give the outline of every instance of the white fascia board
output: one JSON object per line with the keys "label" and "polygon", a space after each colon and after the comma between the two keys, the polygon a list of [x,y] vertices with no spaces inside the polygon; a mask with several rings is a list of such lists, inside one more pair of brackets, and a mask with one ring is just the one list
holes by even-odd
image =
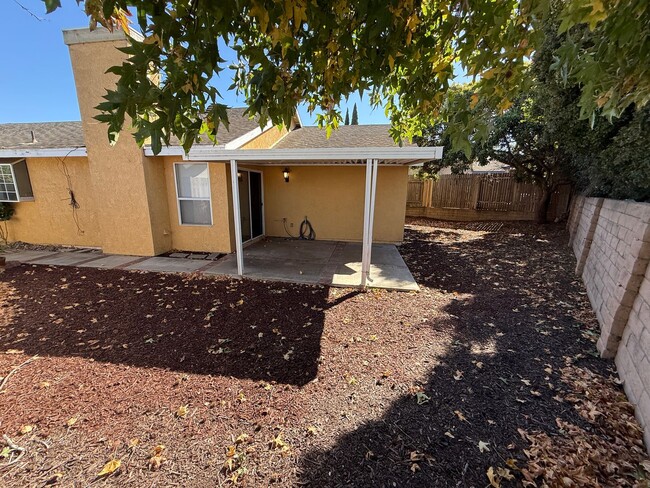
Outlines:
{"label": "white fascia board", "polygon": [[417,162],[442,158],[443,147],[371,147],[337,148],[263,149],[223,149],[216,147],[199,147],[192,148],[186,158],[189,160],[226,161],[234,159],[240,161],[286,161],[305,162],[314,161],[331,162],[372,159],[398,161],[412,161]]}
{"label": "white fascia board", "polygon": [[[161,151],[156,155],[153,152],[150,145],[144,146],[144,152],[145,156],[154,157],[152,156],[181,156],[184,160],[186,155],[184,150],[182,146],[168,146],[162,147]],[[207,146],[211,149],[222,149],[226,147],[223,145],[218,145],[214,146]]]}
{"label": "white fascia board", "polygon": [[258,127],[239,137],[232,140],[224,145],[225,149],[231,150],[232,149],[237,149],[254,139],[268,130],[274,126],[270,121],[264,128]]}
{"label": "white fascia board", "polygon": [[300,127],[303,127],[303,125],[298,109],[296,109],[295,114],[295,116],[297,120]]}
{"label": "white fascia board", "polygon": [[0,148],[0,158],[7,158],[16,157],[20,158],[35,157],[33,158],[42,157],[74,157],[87,156],[87,152],[85,147],[79,147],[73,148],[69,147],[67,148],[44,148],[4,149]]}

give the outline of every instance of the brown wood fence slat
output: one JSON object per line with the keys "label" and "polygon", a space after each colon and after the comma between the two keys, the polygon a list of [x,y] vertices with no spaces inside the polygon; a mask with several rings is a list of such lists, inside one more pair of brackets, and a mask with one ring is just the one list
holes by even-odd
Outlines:
{"label": "brown wood fence slat", "polygon": [[[541,190],[534,184],[518,182],[509,174],[471,174],[467,175],[441,175],[435,180],[426,180],[410,179],[408,183],[407,200],[407,207],[421,207],[454,211],[459,211],[463,214],[474,215],[481,219],[481,211],[494,218],[495,213],[511,213],[522,219],[534,219]],[[548,214],[549,220],[564,217],[568,210],[571,190],[569,185],[563,185],[552,196]]]}

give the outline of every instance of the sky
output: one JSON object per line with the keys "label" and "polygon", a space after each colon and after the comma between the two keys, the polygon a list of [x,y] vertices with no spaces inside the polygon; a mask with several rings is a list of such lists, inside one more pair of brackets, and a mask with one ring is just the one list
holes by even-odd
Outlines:
{"label": "sky", "polygon": [[[3,46],[2,53],[4,72],[0,78],[0,123],[63,121],[80,120],[79,109],[76,97],[74,81],[67,47],[63,42],[62,29],[87,27],[88,19],[75,0],[62,0],[62,8],[46,16],[44,4],[41,0],[1,0],[3,13],[0,17],[0,46]],[[342,108],[343,117],[348,107],[351,115],[354,102],[358,107],[360,125],[389,123],[382,108],[372,110],[366,97],[362,100],[355,94]],[[224,97],[226,103],[231,106],[243,106],[242,99],[226,89],[231,83],[231,79],[222,79],[215,83]],[[299,114],[304,125],[315,125],[315,114],[311,116],[304,107],[299,107]]]}

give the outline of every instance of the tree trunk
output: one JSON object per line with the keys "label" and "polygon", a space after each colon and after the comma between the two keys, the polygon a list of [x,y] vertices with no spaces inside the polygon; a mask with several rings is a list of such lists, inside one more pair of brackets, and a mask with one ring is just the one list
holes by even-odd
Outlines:
{"label": "tree trunk", "polygon": [[541,186],[542,194],[538,202],[537,206],[536,217],[536,221],[539,225],[547,222],[547,215],[551,200],[552,191],[549,187]]}

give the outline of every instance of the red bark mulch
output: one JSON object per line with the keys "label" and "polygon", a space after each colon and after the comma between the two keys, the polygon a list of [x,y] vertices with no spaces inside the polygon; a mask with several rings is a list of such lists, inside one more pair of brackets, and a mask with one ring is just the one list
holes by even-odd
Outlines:
{"label": "red bark mulch", "polygon": [[[577,485],[644,486],[647,464],[638,427],[615,379],[613,363],[597,358],[594,342],[597,326],[583,287],[573,273],[574,263],[563,227],[522,224],[452,224],[412,219],[401,252],[423,290],[418,293],[356,290],[126,271],[22,265],[0,273],[0,376],[8,376],[0,392],[0,460],[0,486],[85,486],[93,482],[114,486],[220,486],[231,482],[244,486],[475,486],[558,485],[573,477]],[[120,460],[115,472],[97,477],[106,462]],[[599,456],[579,456],[589,448]]]}

